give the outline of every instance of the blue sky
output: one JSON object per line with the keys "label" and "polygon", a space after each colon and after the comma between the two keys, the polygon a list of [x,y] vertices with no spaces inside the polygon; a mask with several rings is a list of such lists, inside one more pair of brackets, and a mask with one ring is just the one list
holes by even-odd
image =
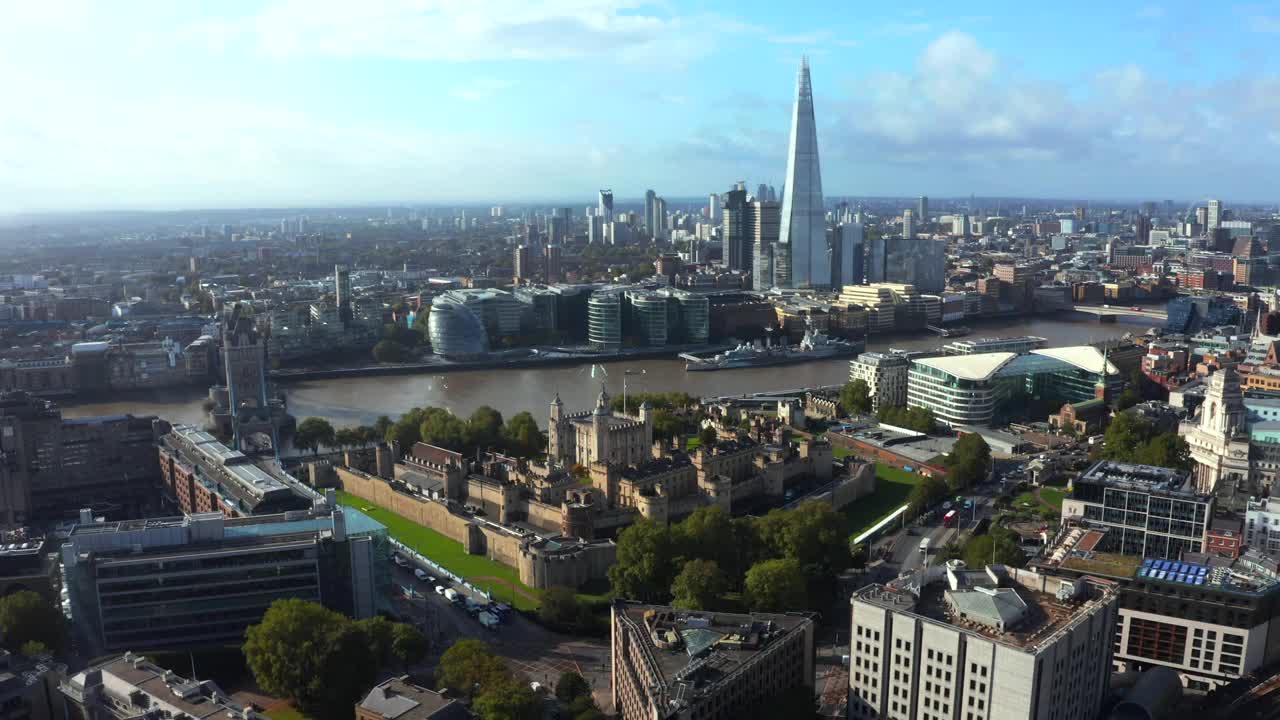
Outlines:
{"label": "blue sky", "polygon": [[8,5],[0,29],[0,212],[60,209],[225,207],[401,202],[589,201],[597,187],[611,187],[622,197],[639,197],[648,186],[670,197],[700,195],[735,182],[780,183],[796,69],[802,53],[810,56],[827,195],[1024,195],[1071,198],[1274,200],[1280,143],[1280,5],[1097,2],[869,3],[530,1],[308,0],[202,3],[64,0]]}

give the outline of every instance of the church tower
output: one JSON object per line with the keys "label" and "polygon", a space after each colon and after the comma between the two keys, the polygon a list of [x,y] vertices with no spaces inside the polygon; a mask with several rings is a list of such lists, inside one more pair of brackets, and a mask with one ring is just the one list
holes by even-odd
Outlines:
{"label": "church tower", "polygon": [[1244,430],[1246,412],[1238,375],[1234,367],[1227,366],[1210,376],[1208,390],[1200,412],[1199,428],[1202,432],[1221,441],[1226,441],[1234,438]]}
{"label": "church tower", "polygon": [[610,458],[609,432],[611,415],[610,400],[602,382],[596,405],[592,418],[594,451],[593,455],[596,461],[608,462]]}

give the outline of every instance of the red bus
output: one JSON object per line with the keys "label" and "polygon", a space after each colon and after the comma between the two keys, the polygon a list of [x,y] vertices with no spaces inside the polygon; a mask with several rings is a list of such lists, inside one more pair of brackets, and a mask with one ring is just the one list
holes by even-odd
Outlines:
{"label": "red bus", "polygon": [[949,528],[955,526],[957,515],[957,510],[951,510],[944,515],[943,522],[943,527]]}

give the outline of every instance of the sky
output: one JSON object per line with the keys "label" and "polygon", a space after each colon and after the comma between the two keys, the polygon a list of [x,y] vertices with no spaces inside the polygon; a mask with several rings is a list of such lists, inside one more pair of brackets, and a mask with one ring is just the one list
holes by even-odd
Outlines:
{"label": "sky", "polygon": [[641,2],[622,0],[284,0],[197,2],[162,0],[6,2],[0,29],[0,214],[55,210],[314,206],[363,203],[590,202],[599,187],[633,199],[651,187],[667,197],[689,197],[726,189],[736,181],[780,184],[800,56],[810,57],[825,192],[829,196],[1022,196],[1087,199],[1277,201],[1280,137],[1280,4],[1077,2]]}

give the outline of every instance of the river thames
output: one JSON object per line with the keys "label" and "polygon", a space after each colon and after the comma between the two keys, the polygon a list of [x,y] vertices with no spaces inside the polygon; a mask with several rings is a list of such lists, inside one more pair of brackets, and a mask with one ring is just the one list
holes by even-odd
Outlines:
{"label": "river thames", "polygon": [[[372,423],[380,414],[394,418],[415,406],[441,406],[465,417],[482,404],[492,406],[506,416],[528,409],[544,425],[549,404],[558,392],[570,412],[592,408],[602,381],[611,394],[621,394],[625,370],[628,392],[682,391],[697,396],[721,396],[844,383],[848,378],[849,357],[788,366],[686,373],[683,360],[655,359],[611,363],[603,366],[607,376],[597,370],[593,380],[590,366],[461,371],[444,374],[403,375],[299,381],[283,385],[291,414],[297,417],[320,416],[340,426]],[[174,423],[202,424],[205,389],[195,387],[132,394],[105,402],[58,401],[67,417],[131,413],[137,415],[155,414]],[[1107,324],[1084,320],[1073,321],[1040,317],[988,323],[975,327],[968,339],[1030,335],[1045,337],[1050,346],[1069,346],[1145,332],[1147,326],[1127,323]],[[950,341],[930,335],[869,340],[867,350],[930,349]]]}

